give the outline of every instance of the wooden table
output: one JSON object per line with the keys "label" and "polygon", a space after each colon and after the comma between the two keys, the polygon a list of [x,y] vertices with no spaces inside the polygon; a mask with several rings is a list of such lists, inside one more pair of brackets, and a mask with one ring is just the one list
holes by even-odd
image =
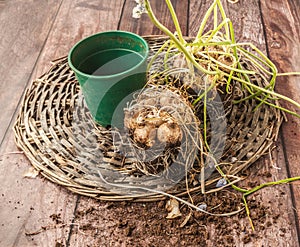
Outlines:
{"label": "wooden table", "polygon": [[[23,174],[30,168],[30,164],[23,154],[16,148],[12,126],[19,110],[19,106],[25,90],[30,82],[48,70],[50,61],[67,54],[70,48],[80,39],[96,32],[115,29],[126,30],[142,35],[157,34],[162,33],[151,24],[147,16],[137,19],[132,19],[132,10],[136,3],[132,0],[117,0],[113,1],[103,0],[33,0],[29,1],[13,0],[1,0],[0,5],[0,55],[1,59],[0,70],[0,102],[2,107],[0,118],[0,179],[1,183],[0,194],[0,246],[98,246],[99,240],[85,232],[76,222],[79,213],[92,208],[101,210],[102,219],[108,227],[102,229],[102,246],[134,246],[126,233],[121,233],[119,242],[115,242],[114,227],[114,218],[104,218],[108,214],[113,215],[111,205],[73,194],[62,187],[54,184],[41,177],[34,179],[23,178]],[[291,0],[241,0],[234,3],[223,0],[228,16],[232,19],[239,41],[250,41],[266,53],[278,67],[279,72],[300,71],[300,2]],[[265,189],[255,194],[255,200],[268,207],[273,215],[277,214],[277,220],[255,232],[255,236],[249,244],[241,238],[246,229],[240,229],[233,235],[235,239],[232,246],[299,246],[300,181],[289,185],[283,185]],[[268,159],[261,160],[258,165],[262,168],[270,172],[272,176],[263,180],[270,181],[300,175],[300,120],[287,115],[288,120],[281,128],[277,148],[272,157],[272,162]],[[211,1],[197,0],[173,0],[184,35],[191,36],[195,35],[200,22]],[[299,101],[300,89],[300,77],[278,77],[277,91]],[[174,31],[165,3],[161,0],[152,0],[152,6],[159,19],[168,27]],[[150,241],[155,246],[180,246],[180,230],[178,226],[178,234],[173,236],[155,237]],[[206,242],[207,246],[218,246],[218,239],[222,237],[210,231],[210,236]],[[136,240],[136,246],[149,245],[141,240]],[[130,205],[131,210],[148,205]],[[85,223],[92,219],[93,214],[88,214],[85,219]],[[117,215],[126,218],[128,211],[121,212]],[[142,230],[148,231],[146,226],[141,223]],[[247,220],[244,226],[249,230]],[[223,220],[230,222],[230,217]]]}

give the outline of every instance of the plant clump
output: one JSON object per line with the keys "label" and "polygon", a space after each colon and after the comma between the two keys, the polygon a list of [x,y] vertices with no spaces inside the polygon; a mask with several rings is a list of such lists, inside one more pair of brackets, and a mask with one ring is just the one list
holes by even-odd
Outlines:
{"label": "plant clump", "polygon": [[155,145],[163,145],[167,147],[171,147],[180,144],[182,137],[182,132],[178,123],[168,112],[159,109],[155,107],[149,108],[144,108],[137,111],[126,112],[124,120],[124,125],[128,130],[134,142],[141,147],[146,148],[151,148]]}
{"label": "plant clump", "polygon": [[170,178],[171,170],[169,168],[175,164],[174,169],[178,171],[177,175],[181,174],[183,179],[185,175],[186,167],[191,167],[194,162],[193,157],[197,154],[201,140],[199,133],[199,122],[192,110],[191,104],[185,98],[178,90],[174,88],[154,85],[147,85],[149,86],[134,96],[134,98],[127,106],[124,110],[124,129],[127,135],[118,135],[123,139],[119,142],[127,156],[127,160],[134,161],[131,170],[136,172],[138,176],[149,175],[161,176],[163,180],[165,176]]}
{"label": "plant clump", "polygon": [[[200,174],[199,178],[202,192],[205,192],[206,179],[213,180],[212,171],[215,170],[221,178],[217,183],[216,188],[231,185],[235,189],[244,193],[244,203],[248,217],[249,211],[246,200],[246,196],[256,191],[241,189],[234,185],[238,180],[237,173],[245,169],[265,152],[261,150],[270,148],[270,144],[264,147],[269,135],[263,135],[264,131],[257,131],[258,124],[264,130],[270,128],[270,133],[276,138],[278,129],[270,127],[267,116],[273,114],[280,126],[282,117],[281,113],[285,112],[300,118],[298,113],[280,105],[279,100],[287,101],[300,110],[300,104],[290,98],[275,92],[275,85],[277,76],[290,75],[299,75],[299,72],[279,73],[274,63],[254,45],[248,42],[236,42],[234,29],[231,21],[227,16],[220,0],[214,0],[204,16],[196,36],[192,38],[187,38],[183,36],[175,11],[170,0],[165,0],[171,15],[176,30],[174,34],[157,19],[152,10],[149,0],[136,0],[139,6],[139,17],[142,12],[146,12],[154,25],[166,34],[168,38],[151,59],[148,66],[152,81],[159,75],[165,78],[163,84],[166,88],[175,86],[189,101],[191,107],[200,124],[198,136],[203,136],[204,148],[198,152],[199,169],[195,169],[195,166],[191,166],[191,173],[186,172],[186,189],[189,194],[189,177]],[[230,123],[227,127],[227,131],[230,135],[226,147],[214,151],[209,139],[216,135],[221,137],[217,140],[224,146],[222,131],[218,131],[218,126],[209,127],[213,125],[211,116],[214,107],[209,106],[219,104],[214,100],[220,92],[225,108],[221,117],[227,117]],[[164,136],[164,141],[170,143],[169,127],[165,126],[167,122],[161,124],[156,131],[156,135]],[[257,137],[253,138],[240,132],[244,123],[248,132],[256,133]],[[209,20],[213,20],[213,28],[205,32]],[[177,126],[173,122],[173,137],[179,138],[175,130]],[[298,177],[284,180],[284,182],[298,180]],[[226,158],[223,154],[224,150],[229,154]],[[147,135],[148,139],[152,136],[151,131]],[[248,146],[253,147],[253,150],[247,150]],[[153,143],[145,141],[146,146]],[[270,184],[263,184],[259,189]],[[210,171],[207,177],[205,170]],[[244,113],[250,108],[249,114]],[[159,80],[156,85],[161,85]],[[140,141],[141,137],[135,139]],[[247,160],[243,160],[245,156]]]}

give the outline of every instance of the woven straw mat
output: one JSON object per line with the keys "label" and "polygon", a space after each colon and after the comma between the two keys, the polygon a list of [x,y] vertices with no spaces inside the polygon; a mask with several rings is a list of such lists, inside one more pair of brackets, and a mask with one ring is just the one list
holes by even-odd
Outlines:
{"label": "woven straw mat", "polygon": [[[39,78],[33,81],[27,90],[21,106],[20,112],[14,125],[15,139],[17,146],[22,149],[34,167],[42,175],[53,182],[61,185],[76,193],[104,200],[120,200],[155,201],[165,197],[158,193],[140,193],[136,195],[123,195],[115,191],[108,190],[99,179],[97,172],[91,173],[90,169],[114,169],[124,162],[124,157],[114,151],[113,143],[109,130],[94,123],[82,99],[79,85],[75,78],[73,71],[69,68],[66,57],[54,61],[49,71]],[[227,140],[222,161],[230,162],[229,174],[234,175],[245,169],[269,150],[276,139],[282,119],[279,111],[264,104],[255,111],[253,111],[258,102],[251,100],[227,106],[226,110],[227,126]],[[165,41],[167,37],[159,36],[148,36],[144,38],[149,42],[150,53],[154,54]],[[185,193],[187,187],[179,185],[168,192],[179,196]],[[215,174],[206,180],[206,185],[214,185],[220,178],[219,174]],[[194,187],[192,191],[202,191],[199,184]],[[106,155],[98,157],[97,150]],[[92,135],[88,135],[87,130],[92,130]]]}

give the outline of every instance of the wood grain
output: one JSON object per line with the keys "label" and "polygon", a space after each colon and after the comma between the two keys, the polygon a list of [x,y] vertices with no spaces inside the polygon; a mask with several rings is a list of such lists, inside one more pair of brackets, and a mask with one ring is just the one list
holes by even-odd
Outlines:
{"label": "wood grain", "polygon": [[[266,44],[264,41],[264,36],[263,27],[261,24],[261,19],[258,0],[250,1],[239,1],[236,3],[231,3],[228,1],[222,1],[223,6],[225,10],[227,17],[232,21],[237,42],[251,42],[264,52],[266,51]],[[191,0],[190,3],[189,33],[190,36],[196,36],[201,23],[206,12],[211,5],[212,1],[201,1]],[[209,17],[206,30],[212,29],[213,25],[213,19]]]}
{"label": "wood grain", "polygon": [[34,66],[50,30],[54,19],[62,1],[49,0],[51,1],[36,1],[9,1],[5,2],[5,10],[0,13],[0,28],[1,32],[0,43],[0,55],[1,59],[0,70],[0,103],[2,110],[0,117],[0,144],[2,141],[5,133],[11,121],[25,87],[29,80]]}
{"label": "wood grain", "polygon": [[[278,68],[279,72],[300,71],[300,65],[299,61],[300,53],[300,5],[299,1],[282,1],[276,0],[271,3],[268,1],[261,1],[262,16],[264,21],[270,58],[275,63]],[[284,123],[282,127],[282,137],[286,161],[288,165],[290,176],[300,176],[300,156],[299,152],[300,140],[300,119],[287,114],[288,122]],[[278,77],[277,81],[276,90],[281,93],[299,102],[300,88],[300,76],[290,76],[288,77]],[[300,214],[300,183],[295,181],[292,185],[293,196],[296,208],[296,216],[298,219],[298,228],[299,230]],[[300,110],[285,102],[281,102],[283,106],[287,107],[292,110],[297,111],[300,115]]]}
{"label": "wood grain", "polygon": [[[23,174],[31,167],[29,163],[22,154],[11,153],[17,151],[13,139],[13,134],[10,127],[0,149],[0,172],[1,190],[2,200],[0,214],[1,223],[0,230],[0,236],[7,236],[4,238],[0,237],[0,246],[55,246],[62,243],[65,247],[69,240],[69,232],[75,227],[72,223],[78,196],[40,177],[31,180],[23,178]],[[23,74],[27,65],[28,77],[20,82],[20,87],[24,88],[30,76],[32,80],[38,77],[43,73],[47,71],[50,65],[50,61],[58,57],[66,55],[75,42],[86,36],[96,32],[112,29],[117,29],[117,25],[123,3],[123,1],[79,1],[71,1],[64,0],[56,17],[55,22],[48,20],[52,26],[51,32],[48,36],[42,51],[42,47],[36,47],[40,56],[35,66],[28,60],[21,61],[25,64],[20,68],[17,69]],[[8,92],[4,95],[0,95],[1,100],[13,103],[15,101],[15,105],[11,104],[12,111],[5,118],[10,119],[20,99],[21,94],[12,97],[11,92]],[[44,7],[46,12],[52,10],[36,3],[34,6],[30,6],[30,13],[38,12],[40,7]],[[29,18],[25,8],[22,12],[20,8],[20,17],[23,13],[24,24]],[[35,27],[38,32],[43,27],[43,22],[40,21]],[[21,56],[22,52],[20,47],[15,51],[17,56]],[[2,64],[7,69],[12,61],[10,60]],[[17,42],[22,42],[26,37],[15,37],[19,39]],[[29,40],[29,45],[34,47],[33,40]],[[18,89],[17,85],[11,85],[11,89]],[[4,48],[0,47],[0,51],[7,52]],[[3,131],[7,128],[3,123]],[[6,22],[9,17],[5,17]],[[34,66],[34,70],[31,74]]]}
{"label": "wood grain", "polygon": [[[31,246],[35,244],[34,236],[27,238],[25,234],[28,220],[34,222],[28,230],[36,229],[37,224],[53,224],[46,214],[48,212],[61,212],[61,220],[64,220],[68,210],[65,210],[60,207],[69,199],[66,193],[63,197],[60,189],[54,187],[46,187],[48,182],[44,183],[43,180],[27,180],[23,178],[23,174],[30,166],[27,160],[20,154],[14,154],[16,150],[13,133],[11,130],[11,122],[25,87],[29,80],[34,66],[51,28],[57,12],[62,1],[8,1],[1,5],[5,7],[0,16],[0,27],[2,34],[0,40],[0,56],[2,60],[0,67],[0,103],[2,107],[2,113],[0,117],[0,138],[1,142],[0,155],[1,206],[0,215],[0,246]],[[54,229],[56,236],[61,238],[65,233],[60,230],[58,232]],[[57,202],[56,198],[63,199]],[[54,237],[50,242],[54,243]],[[72,207],[71,203],[68,207]],[[72,208],[70,212],[74,212]]]}
{"label": "wood grain", "polygon": [[74,44],[83,38],[98,32],[118,29],[118,23],[120,18],[124,0],[108,1],[103,0],[97,1],[78,0],[74,1],[64,0],[53,27],[52,31],[47,40],[44,51],[41,55],[32,75],[32,79],[36,78],[47,71],[50,65],[50,61],[63,56],[67,55]]}
{"label": "wood grain", "polygon": [[[48,243],[52,246],[58,241],[67,239],[73,215],[76,200],[76,196],[40,177],[34,179],[26,178],[23,175],[29,170],[31,166],[29,162],[22,153],[18,153],[15,146],[11,129],[8,133],[9,138],[5,138],[0,154],[0,179],[1,183],[0,190],[1,201],[0,208],[0,246],[49,246]],[[49,216],[58,215],[61,222],[58,224]],[[33,233],[41,231],[39,234],[27,235],[25,233]],[[69,227],[62,227],[64,223]],[[45,229],[49,228],[49,230],[43,230],[43,226]]]}
{"label": "wood grain", "polygon": [[[163,34],[158,28],[153,25],[149,17],[144,13],[140,19],[136,19],[132,17],[132,10],[136,5],[135,1],[126,1],[124,8],[124,10],[120,24],[120,29],[130,31],[136,33],[140,35],[150,35]],[[171,16],[166,5],[165,1],[160,1],[154,0],[156,1],[150,1],[153,11],[159,21],[173,32],[176,31],[172,21]],[[176,1],[171,1],[176,12],[178,17],[179,24],[180,24],[183,35],[187,35],[187,29],[188,31],[187,25],[188,15],[187,17],[188,9],[188,1]]]}
{"label": "wood grain", "polygon": [[0,0],[0,14],[2,12],[7,2],[6,0]]}

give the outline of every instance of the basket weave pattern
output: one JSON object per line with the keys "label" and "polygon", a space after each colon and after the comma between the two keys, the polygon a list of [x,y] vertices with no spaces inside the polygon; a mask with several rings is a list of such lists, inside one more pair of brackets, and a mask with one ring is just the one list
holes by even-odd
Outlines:
{"label": "basket weave pattern", "polygon": [[[25,94],[19,114],[14,126],[16,144],[22,149],[33,165],[41,174],[53,182],[64,186],[73,192],[103,200],[138,200],[143,201],[158,200],[163,198],[160,194],[118,195],[118,191],[111,192],[100,182],[97,173],[97,169],[107,170],[116,169],[121,169],[127,161],[114,149],[112,136],[110,131],[94,123],[84,103],[77,80],[67,63],[67,57],[55,60],[53,65],[48,72],[31,83]],[[227,174],[234,175],[245,169],[265,153],[276,140],[282,118],[279,111],[264,104],[253,112],[257,104],[255,100],[244,101],[238,104],[232,104],[232,97],[242,97],[242,90],[237,86],[234,91],[234,96],[229,96],[224,103],[227,120],[227,140],[222,158],[224,164],[224,170]],[[149,44],[152,53],[156,51],[167,38],[158,36],[149,36],[145,38]],[[186,189],[181,183],[170,192],[178,195],[183,194]],[[206,181],[206,185],[212,185],[221,177],[216,174]],[[202,190],[198,184],[193,191]],[[104,157],[94,151],[100,149]],[[123,174],[131,174],[128,169]]]}

